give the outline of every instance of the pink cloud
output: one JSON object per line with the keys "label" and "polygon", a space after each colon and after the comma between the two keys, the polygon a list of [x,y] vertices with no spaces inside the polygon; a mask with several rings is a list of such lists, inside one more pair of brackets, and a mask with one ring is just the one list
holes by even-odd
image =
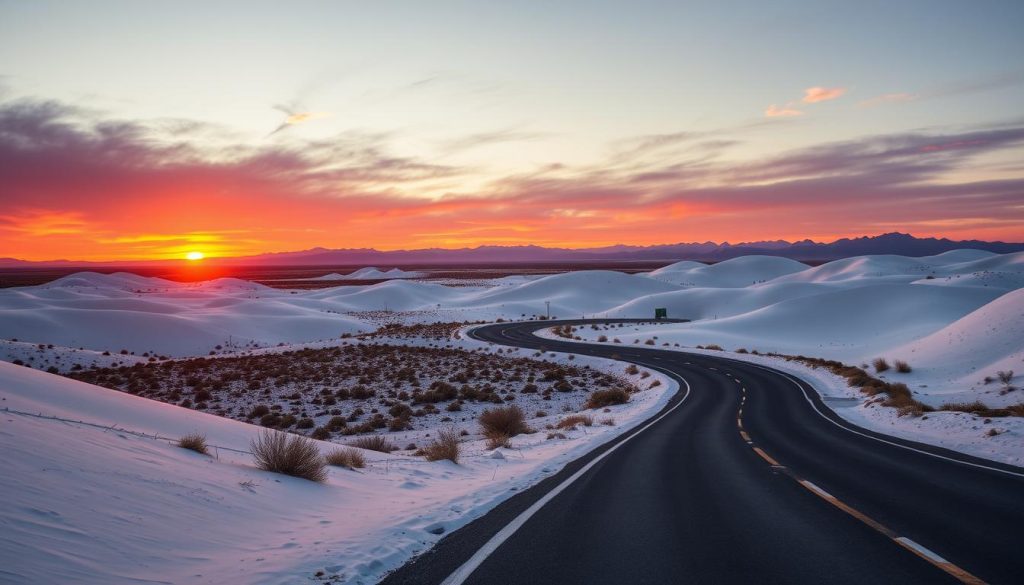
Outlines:
{"label": "pink cloud", "polygon": [[832,100],[840,97],[846,92],[846,88],[834,88],[812,87],[804,90],[804,96],[801,101],[809,104]]}
{"label": "pink cloud", "polygon": [[788,104],[780,107],[772,103],[764,112],[764,117],[791,117],[803,115],[803,111],[798,110],[790,107]]}

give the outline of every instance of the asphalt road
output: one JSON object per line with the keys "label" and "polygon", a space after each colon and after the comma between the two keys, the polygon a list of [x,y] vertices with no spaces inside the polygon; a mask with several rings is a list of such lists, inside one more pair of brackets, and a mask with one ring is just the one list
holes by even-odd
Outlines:
{"label": "asphalt road", "polygon": [[679,379],[681,390],[661,412],[616,440],[603,445],[446,538],[385,579],[384,583],[557,584],[769,583],[806,584],[1024,583],[1024,470],[860,429],[836,416],[807,384],[777,371],[725,358],[634,346],[573,343],[537,338],[531,332],[555,324],[590,324],[581,320],[500,324],[476,329],[474,337],[495,343],[615,358],[656,369]]}

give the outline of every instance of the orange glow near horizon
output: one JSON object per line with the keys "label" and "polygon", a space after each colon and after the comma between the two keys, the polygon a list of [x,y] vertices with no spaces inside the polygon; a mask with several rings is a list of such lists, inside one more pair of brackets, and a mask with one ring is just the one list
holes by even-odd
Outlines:
{"label": "orange glow near horizon", "polygon": [[205,254],[201,252],[197,251],[193,251],[186,253],[185,258],[190,261],[197,261],[201,260],[205,258]]}

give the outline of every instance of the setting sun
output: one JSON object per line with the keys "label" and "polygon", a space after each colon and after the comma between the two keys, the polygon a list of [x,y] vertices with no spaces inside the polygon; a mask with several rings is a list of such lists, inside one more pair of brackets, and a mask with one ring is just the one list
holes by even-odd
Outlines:
{"label": "setting sun", "polygon": [[190,261],[196,261],[201,260],[206,256],[202,252],[194,251],[186,254],[185,258]]}

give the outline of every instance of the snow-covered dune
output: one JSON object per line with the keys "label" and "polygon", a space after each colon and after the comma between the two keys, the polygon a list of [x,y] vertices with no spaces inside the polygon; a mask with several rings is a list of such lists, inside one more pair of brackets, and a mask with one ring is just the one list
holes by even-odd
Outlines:
{"label": "snow-covered dune", "polygon": [[740,257],[709,265],[688,261],[679,262],[648,273],[649,277],[676,284],[697,287],[726,288],[745,287],[782,276],[800,272],[806,270],[808,265],[783,257],[751,255]]}
{"label": "snow-covered dune", "polygon": [[870,285],[853,289],[842,289],[785,300],[752,311],[716,319],[708,315],[692,323],[657,327],[659,340],[695,345],[712,343],[729,347],[753,347],[761,350],[815,355],[825,357],[857,355],[860,359],[896,345],[930,334],[998,297],[999,291],[981,289],[957,290],[934,287],[915,287],[896,285]]}
{"label": "snow-covered dune", "polygon": [[782,301],[796,299],[826,292],[828,287],[813,283],[780,283],[744,288],[705,288],[699,287],[641,296],[604,312],[599,315],[610,317],[642,317],[653,316],[655,308],[666,308],[670,318],[682,318],[694,320],[719,318],[747,313]]}
{"label": "snow-covered dune", "polygon": [[467,308],[499,308],[512,316],[542,314],[546,311],[545,301],[550,302],[552,314],[567,318],[604,311],[638,296],[678,290],[678,286],[639,276],[601,270],[590,270],[551,275],[511,287],[494,288],[477,293],[470,294],[455,302],[456,306]]}
{"label": "snow-covered dune", "polygon": [[999,384],[991,381],[986,383],[985,378],[994,379],[997,371],[1014,371],[1024,376],[1024,289],[1019,289],[1002,296],[931,334],[890,350],[887,354],[913,363],[918,371],[937,381],[948,381],[954,394],[974,393],[984,395],[985,402],[994,405],[1014,404],[1024,400],[1024,391],[1001,393]]}
{"label": "snow-covered dune", "polygon": [[1024,271],[1024,253],[999,255],[977,250],[957,250],[934,256],[915,258],[891,255],[862,256],[833,261],[813,268],[775,278],[772,283],[791,282],[807,282],[854,285],[889,283],[908,283],[927,280],[936,282],[958,280],[957,284],[971,284],[994,287],[1011,290],[1020,286],[1018,278]]}
{"label": "snow-covered dune", "polygon": [[423,272],[407,271],[395,268],[388,270],[382,270],[375,267],[365,267],[344,275],[333,273],[312,279],[315,280],[369,280],[392,279],[400,279],[419,278],[423,276]]}
{"label": "snow-covered dune", "polygon": [[[677,387],[665,377],[660,388],[639,393],[629,404],[612,407],[617,426],[595,425],[587,431],[567,431],[571,440],[547,441],[543,432],[516,438],[517,456],[497,459],[483,450],[484,440],[471,421],[460,464],[365,451],[368,468],[358,471],[330,467],[327,481],[321,484],[256,469],[249,448],[260,427],[110,390],[0,361],[0,447],[4,468],[0,481],[0,548],[4,553],[0,569],[1,583],[70,583],[94,585],[121,583],[232,583],[282,585],[328,582],[343,585],[374,583],[416,553],[592,448],[640,422],[662,407]],[[209,456],[177,447],[173,440],[189,433],[202,433],[211,446]],[[620,372],[619,365],[591,359],[592,366]],[[337,447],[317,441],[323,452]]]}

